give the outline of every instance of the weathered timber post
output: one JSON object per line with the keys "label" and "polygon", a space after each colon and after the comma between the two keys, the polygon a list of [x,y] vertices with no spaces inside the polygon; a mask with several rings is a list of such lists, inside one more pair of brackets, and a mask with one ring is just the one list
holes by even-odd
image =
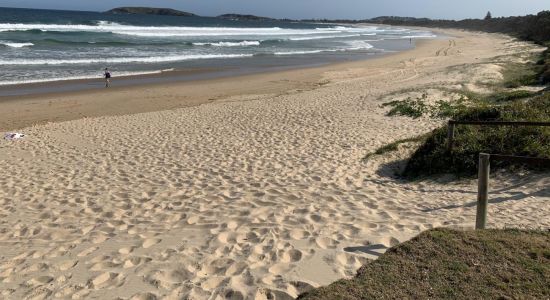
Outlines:
{"label": "weathered timber post", "polygon": [[452,153],[453,148],[453,144],[455,129],[455,124],[450,121],[448,123],[447,143],[447,151],[450,153]]}
{"label": "weathered timber post", "polygon": [[490,154],[482,153],[479,154],[478,185],[478,197],[477,202],[476,225],[476,229],[485,229],[487,217],[488,194],[489,184],[490,162]]}

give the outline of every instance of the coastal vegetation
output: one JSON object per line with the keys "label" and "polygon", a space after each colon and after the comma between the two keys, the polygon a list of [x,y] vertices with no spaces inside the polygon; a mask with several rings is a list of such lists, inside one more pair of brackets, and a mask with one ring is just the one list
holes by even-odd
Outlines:
{"label": "coastal vegetation", "polygon": [[118,7],[105,12],[105,13],[110,14],[130,14],[153,15],[176,16],[183,16],[185,17],[196,16],[195,14],[191,13],[168,8],[162,8],[140,7]]}
{"label": "coastal vegetation", "polygon": [[[447,125],[439,128],[425,135],[409,139],[400,140],[379,148],[375,152],[367,154],[366,159],[391,151],[397,150],[400,144],[414,142],[421,144],[411,156],[402,174],[405,178],[414,179],[434,174],[453,173],[459,175],[468,176],[476,174],[478,156],[480,152],[515,155],[543,158],[550,158],[550,127],[492,127],[460,125],[455,127],[454,147],[451,155],[447,149]],[[521,121],[550,122],[550,94],[542,92],[538,93],[524,90],[514,90],[510,91],[502,91],[484,95],[470,92],[454,101],[437,101],[433,104],[426,104],[426,93],[419,98],[392,101],[382,105],[391,107],[387,114],[391,116],[395,115],[406,116],[413,118],[426,117],[464,121]],[[507,162],[495,162],[491,167],[495,169],[512,166]]]}
{"label": "coastal vegetation", "polygon": [[[192,13],[168,8],[139,7],[118,7],[105,12],[107,14],[126,14],[149,15],[178,16],[187,17],[198,16]],[[275,19],[266,17],[262,17],[248,14],[237,14],[231,13],[229,14],[223,14],[216,17],[216,18],[228,20],[239,21],[264,21],[277,20]]]}
{"label": "coastal vegetation", "polygon": [[253,15],[245,14],[225,14],[217,16],[217,18],[230,20],[241,21],[243,20],[248,21],[267,21],[274,20],[276,19],[266,17],[262,17]]}
{"label": "coastal vegetation", "polygon": [[[509,126],[493,127],[460,125],[455,128],[454,147],[451,155],[447,149],[447,126],[435,130],[429,134],[425,141],[413,154],[406,165],[403,175],[408,178],[416,178],[427,175],[447,173],[453,173],[461,175],[476,175],[478,155],[480,152],[546,158],[550,158],[550,127],[513,127]],[[542,94],[531,98],[502,101],[519,96],[527,95],[522,93],[501,94],[488,95],[484,100],[477,100],[475,106],[463,108],[453,112],[452,119],[459,121],[535,121],[546,122],[550,121],[550,94]],[[491,168],[499,168],[511,166],[509,162],[494,162]]]}
{"label": "coastal vegetation", "polygon": [[322,287],[303,294],[297,299],[329,299],[333,300],[342,299],[480,299],[488,298],[499,299],[544,299],[550,296],[550,231],[494,230],[460,231],[440,228],[427,231],[409,241],[391,248],[376,260],[363,266],[352,280],[340,280],[326,287]]}
{"label": "coastal vegetation", "polygon": [[[467,19],[458,21],[452,20],[436,20],[425,18],[416,18],[387,16],[379,17],[362,21],[373,23],[400,26],[415,26],[445,28],[455,28],[496,33],[501,33],[508,34],[522,40],[531,41],[547,47],[550,46],[550,11],[542,11],[535,15],[504,17],[495,18],[486,16],[484,19]],[[529,74],[524,74],[523,81],[516,82],[518,86],[532,84],[539,82],[545,84],[550,83],[550,54],[547,49],[537,61],[535,66]]]}
{"label": "coastal vegetation", "polygon": [[[427,117],[441,119],[451,119],[459,121],[531,121],[546,122],[550,121],[550,95],[544,91],[534,93],[529,86],[538,86],[539,89],[550,82],[550,54],[547,50],[525,63],[508,61],[502,62],[502,81],[483,85],[494,92],[488,93],[476,93],[467,89],[450,91],[463,95],[457,100],[442,99],[428,104],[426,92],[419,97],[390,101],[381,106],[390,108],[386,115],[393,116],[407,116],[413,118]],[[420,138],[402,140],[383,147],[365,157],[367,159],[375,155],[398,149],[399,144],[415,141],[420,144],[419,148],[412,154],[402,174],[406,178],[413,179],[436,174],[451,173],[468,176],[476,174],[478,157],[479,152],[525,156],[541,158],[550,158],[550,127],[493,127],[458,125],[455,130],[454,146],[452,154],[447,150],[447,126],[443,126]],[[531,41],[546,46],[550,45],[550,12],[542,12],[534,16],[499,18],[487,17],[482,20],[467,20],[457,21],[391,17],[376,18],[371,21],[378,23],[405,26],[428,26],[449,27],[507,33],[520,39]],[[513,166],[505,162],[496,162],[491,165],[493,169]]]}
{"label": "coastal vegetation", "polygon": [[425,18],[417,18],[403,17],[385,16],[374,18],[367,21],[379,24],[384,24],[402,26],[416,26],[446,28],[457,28],[495,33],[502,33],[509,34],[521,39],[535,42],[539,44],[544,44],[550,41],[550,11],[543,11],[535,15],[507,17],[501,17],[497,18],[493,17],[481,19],[467,19],[458,21],[452,20],[436,20]]}
{"label": "coastal vegetation", "polygon": [[386,114],[389,116],[393,116],[397,115],[402,116],[406,116],[414,118],[419,118],[425,115],[428,115],[433,118],[446,118],[451,117],[464,110],[468,107],[467,104],[469,102],[464,95],[458,99],[453,101],[449,101],[439,100],[432,104],[427,103],[428,94],[424,92],[421,96],[414,99],[410,97],[404,100],[397,100],[382,104],[382,107],[391,107],[390,111]]}

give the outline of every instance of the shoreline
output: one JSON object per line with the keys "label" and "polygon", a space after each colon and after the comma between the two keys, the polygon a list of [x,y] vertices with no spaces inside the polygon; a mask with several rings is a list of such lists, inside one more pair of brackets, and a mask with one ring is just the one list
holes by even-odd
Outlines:
{"label": "shoreline", "polygon": [[[441,39],[415,39],[414,48],[397,52],[386,53],[363,59],[341,62],[329,62],[321,66],[277,67],[255,71],[243,74],[231,70],[213,78],[199,78],[203,75],[208,77],[212,71],[220,71],[211,68],[187,70],[179,70],[158,74],[141,75],[115,78],[117,80],[130,82],[121,86],[114,85],[107,89],[103,88],[103,79],[87,79],[81,80],[23,84],[19,85],[0,87],[0,89],[9,90],[29,88],[42,90],[47,92],[17,95],[0,96],[0,131],[15,130],[30,126],[54,122],[73,120],[85,117],[93,117],[130,114],[157,111],[198,105],[241,94],[251,94],[263,91],[267,93],[283,93],[289,90],[287,82],[291,82],[291,89],[297,90],[314,88],[324,73],[344,70],[350,68],[376,66],[384,63],[387,58],[405,56]],[[190,93],[179,92],[178,99],[166,102],[161,99],[154,106],[144,97],[127,101],[123,97],[137,89],[149,93],[158,92],[167,89],[173,92],[177,89],[186,89]],[[65,86],[77,85],[77,90],[65,90]],[[180,79],[183,76],[191,74],[192,78]],[[65,110],[68,105],[73,110]]]}
{"label": "shoreline", "polygon": [[[331,65],[343,64],[380,58],[397,53],[413,50],[417,44],[425,40],[444,38],[439,36],[426,39],[421,38],[413,39],[412,48],[401,50],[383,50],[379,52],[357,53],[347,53],[333,58],[327,56],[325,61],[311,60],[308,56],[303,57],[304,62],[297,65],[285,63],[278,65],[266,63],[266,65],[251,65],[241,64],[237,67],[233,64],[217,66],[208,66],[200,67],[194,66],[184,69],[174,69],[143,71],[143,74],[137,74],[114,76],[119,87],[137,86],[143,84],[156,84],[215,79],[285,71],[315,68]],[[17,96],[27,96],[66,92],[76,92],[95,89],[103,84],[103,78],[99,75],[94,78],[82,78],[40,81],[36,82],[26,82],[0,85],[0,100]],[[246,60],[251,58],[230,58],[235,61]],[[24,89],[30,89],[34,91],[19,91]],[[295,59],[301,58],[296,55]]]}

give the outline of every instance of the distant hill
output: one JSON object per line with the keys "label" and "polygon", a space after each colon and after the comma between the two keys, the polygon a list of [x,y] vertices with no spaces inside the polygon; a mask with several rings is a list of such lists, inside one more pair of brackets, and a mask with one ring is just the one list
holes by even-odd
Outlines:
{"label": "distant hill", "polygon": [[185,17],[196,16],[195,14],[167,8],[161,8],[139,7],[118,7],[105,12],[107,14],[132,14],[153,15],[176,16],[183,16]]}
{"label": "distant hill", "polygon": [[217,18],[229,20],[248,21],[259,21],[274,20],[276,19],[266,17],[262,17],[253,15],[233,14],[222,14],[224,15],[217,16]]}

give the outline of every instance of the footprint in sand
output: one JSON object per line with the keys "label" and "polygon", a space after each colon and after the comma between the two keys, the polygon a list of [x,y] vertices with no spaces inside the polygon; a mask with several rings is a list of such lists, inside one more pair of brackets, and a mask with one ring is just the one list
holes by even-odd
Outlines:
{"label": "footprint in sand", "polygon": [[95,233],[95,232],[91,234],[90,233],[91,237],[90,241],[94,244],[98,244],[103,242],[106,241],[109,237],[108,235],[101,233]]}
{"label": "footprint in sand", "polygon": [[54,280],[54,278],[50,276],[40,276],[31,279],[27,281],[27,284],[30,286],[40,286],[48,283]]}
{"label": "footprint in sand", "polygon": [[315,238],[315,242],[320,248],[325,249],[333,249],[337,247],[338,241],[335,240],[327,237],[317,237],[319,238]]}
{"label": "footprint in sand", "polygon": [[324,221],[324,218],[322,216],[315,214],[311,214],[310,216],[309,214],[309,219],[314,222],[316,223],[320,223]]}
{"label": "footprint in sand", "polygon": [[219,258],[221,259],[216,259],[207,263],[205,263],[201,269],[197,274],[201,277],[208,277],[216,275],[222,275],[226,273],[228,269],[234,262],[232,259]]}
{"label": "footprint in sand", "polygon": [[229,221],[226,226],[228,227],[226,228],[233,230],[235,229],[240,225],[239,222],[233,221]]}
{"label": "footprint in sand", "polygon": [[361,262],[353,255],[346,253],[340,253],[336,255],[336,262],[337,262],[341,265],[347,268],[348,267],[353,266],[353,268],[357,268],[361,267]]}
{"label": "footprint in sand", "polygon": [[292,239],[297,240],[301,240],[306,238],[310,236],[310,233],[307,231],[299,229],[294,229],[292,230],[291,230],[289,235]]}
{"label": "footprint in sand", "polygon": [[[84,288],[83,286],[79,285],[68,285],[58,290],[54,295],[56,299],[61,299],[61,298],[65,299],[72,298],[69,296],[74,295],[78,295],[78,292],[83,290]],[[76,296],[71,297],[74,299],[78,299],[80,297]]]}
{"label": "footprint in sand", "polygon": [[58,266],[58,267],[61,271],[65,271],[72,268],[78,264],[78,261],[76,260],[68,260],[61,262]]}
{"label": "footprint in sand", "polygon": [[201,283],[201,287],[206,290],[209,291],[216,289],[223,285],[226,285],[229,280],[230,279],[223,276],[210,276],[212,277],[208,277],[205,281]]}
{"label": "footprint in sand", "polygon": [[194,224],[195,224],[200,220],[199,216],[198,216],[194,215],[196,216],[191,216],[187,219],[187,223],[191,225]]}
{"label": "footprint in sand", "polygon": [[228,268],[227,269],[225,273],[226,276],[235,276],[241,274],[248,266],[246,263],[242,262],[237,262],[233,264]]}
{"label": "footprint in sand", "polygon": [[152,258],[146,257],[132,257],[124,261],[123,266],[123,268],[131,268],[139,265],[145,263],[152,261]]}
{"label": "footprint in sand", "polygon": [[147,292],[145,293],[139,293],[132,296],[129,300],[154,300],[158,299],[158,298],[155,294]]}
{"label": "footprint in sand", "polygon": [[132,253],[135,248],[136,247],[130,246],[128,247],[124,247],[119,249],[118,251],[121,255],[122,254],[126,255]]}
{"label": "footprint in sand", "polygon": [[147,239],[146,238],[143,242],[142,247],[146,249],[151,247],[161,242],[161,239],[151,238]]}
{"label": "footprint in sand", "polygon": [[34,264],[28,267],[27,270],[31,272],[36,272],[47,271],[45,270],[49,269],[49,265],[48,265],[44,263],[36,263],[38,264]]}
{"label": "footprint in sand", "polygon": [[82,257],[87,256],[98,249],[98,247],[92,247],[87,249],[86,249],[76,255],[79,257]]}
{"label": "footprint in sand", "polygon": [[43,286],[39,286],[37,287],[32,289],[28,292],[25,295],[25,299],[47,299],[51,297],[52,291],[49,289]]}
{"label": "footprint in sand", "polygon": [[298,250],[294,249],[289,249],[291,250],[284,250],[280,251],[279,256],[280,257],[282,262],[289,263],[296,262],[302,259],[302,252]]}
{"label": "footprint in sand", "polygon": [[298,295],[310,291],[314,289],[314,286],[308,283],[300,281],[293,281],[295,282],[290,282],[287,287],[287,291],[289,294]]}
{"label": "footprint in sand", "polygon": [[118,273],[110,272],[106,272],[97,276],[89,282],[95,289],[100,289],[119,286],[124,283],[124,276]]}
{"label": "footprint in sand", "polygon": [[223,295],[223,299],[230,300],[244,300],[245,298],[241,292],[230,288],[226,288],[219,294]]}
{"label": "footprint in sand", "polygon": [[144,280],[149,283],[158,288],[168,289],[169,290],[173,289],[183,282],[192,278],[191,273],[186,270],[180,269],[178,270],[155,270],[145,276]]}
{"label": "footprint in sand", "polygon": [[277,263],[269,268],[268,271],[273,274],[276,275],[283,275],[287,273],[292,267],[292,266],[287,263]]}
{"label": "footprint in sand", "polygon": [[294,299],[297,297],[293,297],[285,292],[276,290],[261,289],[255,294],[254,299],[257,300],[264,300],[283,299],[285,300]]}
{"label": "footprint in sand", "polygon": [[104,261],[105,262],[100,262],[96,263],[90,267],[90,270],[93,271],[100,271],[115,268],[121,265],[112,262]]}
{"label": "footprint in sand", "polygon": [[218,234],[218,239],[220,242],[228,244],[229,243],[235,243],[236,241],[236,235],[235,233],[227,232],[220,232],[222,233]]}

